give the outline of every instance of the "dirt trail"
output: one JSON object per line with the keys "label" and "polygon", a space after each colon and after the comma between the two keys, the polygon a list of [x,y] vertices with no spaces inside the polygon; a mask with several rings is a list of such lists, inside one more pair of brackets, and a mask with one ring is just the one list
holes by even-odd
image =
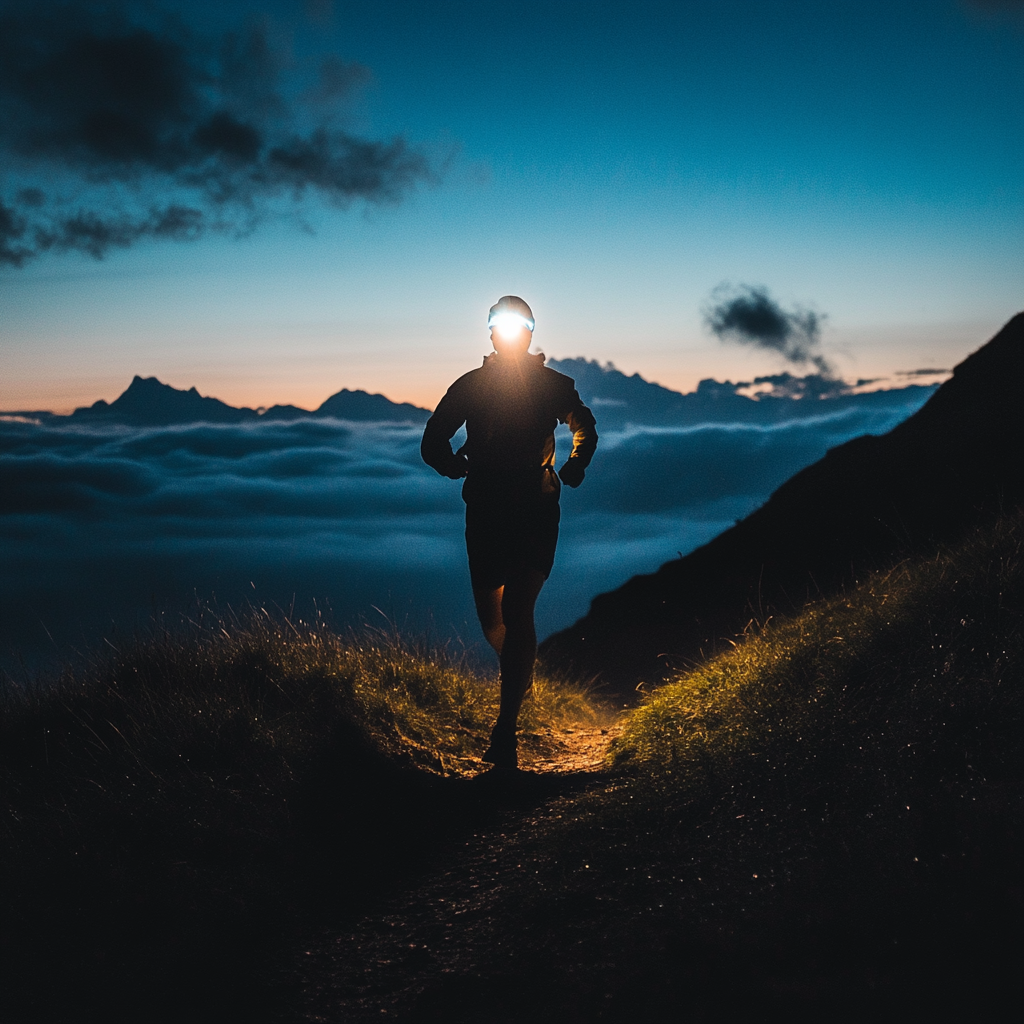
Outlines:
{"label": "dirt trail", "polygon": [[457,784],[474,788],[483,811],[478,821],[450,840],[434,870],[389,898],[362,919],[337,927],[325,926],[308,935],[281,973],[283,988],[291,993],[284,1019],[294,1021],[342,1021],[418,1019],[423,1012],[434,1019],[426,1004],[446,1000],[447,984],[482,967],[481,959],[491,959],[507,939],[491,911],[511,881],[529,879],[541,864],[520,840],[538,834],[570,812],[573,795],[605,783],[608,746],[622,731],[622,724],[611,719],[603,723],[520,734],[520,773],[495,772],[483,764],[477,777]]}
{"label": "dirt trail", "polygon": [[599,725],[583,726],[571,729],[547,729],[535,734],[520,734],[520,764],[522,770],[535,773],[591,773],[603,770],[610,743],[623,731],[620,723],[607,723],[603,726]]}

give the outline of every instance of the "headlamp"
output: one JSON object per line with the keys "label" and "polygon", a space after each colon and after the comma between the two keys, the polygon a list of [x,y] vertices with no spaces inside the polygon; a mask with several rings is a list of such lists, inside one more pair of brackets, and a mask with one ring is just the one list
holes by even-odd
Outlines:
{"label": "headlamp", "polygon": [[496,329],[501,336],[508,338],[514,337],[524,327],[532,333],[535,327],[535,321],[508,310],[492,313],[488,320],[488,329]]}

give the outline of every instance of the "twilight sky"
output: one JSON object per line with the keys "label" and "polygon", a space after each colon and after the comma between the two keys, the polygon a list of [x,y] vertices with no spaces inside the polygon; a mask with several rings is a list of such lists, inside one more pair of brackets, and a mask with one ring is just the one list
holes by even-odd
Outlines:
{"label": "twilight sky", "polygon": [[[17,71],[19,38],[61,58],[47,71],[0,72],[0,199],[25,231],[7,240],[29,254],[0,268],[0,409],[59,409],[117,396],[136,372],[240,404],[314,406],[345,385],[432,407],[448,384],[486,352],[485,310],[503,292],[523,294],[537,315],[536,346],[555,357],[588,356],[684,391],[703,377],[743,379],[788,368],[780,354],[721,342],[706,330],[701,313],[722,282],[767,287],[784,306],[825,313],[822,348],[841,375],[857,379],[953,365],[1024,305],[1024,4],[1009,2],[790,2],[556,3],[400,2],[205,4],[168,1],[97,20],[90,5],[0,3]],[[67,56],[81,38],[120,39],[141,27],[184,57],[199,97],[173,126],[193,149],[170,146],[145,158],[68,149],[66,126],[87,101]],[[137,241],[94,260],[66,230],[83,210],[109,217]],[[379,180],[341,179],[300,160],[316,138],[335,139],[331,168],[352,172],[353,139],[375,142]],[[221,141],[209,142],[212,113],[224,109],[267,142],[257,163],[246,164]],[[175,203],[205,218],[170,227],[153,212]],[[224,57],[224,33],[233,33],[233,60]]]}

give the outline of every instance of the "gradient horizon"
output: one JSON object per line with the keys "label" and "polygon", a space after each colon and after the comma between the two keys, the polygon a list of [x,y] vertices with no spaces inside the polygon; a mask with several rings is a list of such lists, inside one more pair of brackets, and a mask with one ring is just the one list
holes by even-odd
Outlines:
{"label": "gradient horizon", "polygon": [[823,346],[843,376],[898,381],[899,371],[949,367],[982,344],[1024,304],[1024,89],[1024,38],[1019,6],[949,2],[923,4],[691,3],[520,5],[497,12],[466,3],[313,4],[301,19],[290,4],[233,5],[229,13],[186,2],[166,3],[198,31],[224,30],[245,13],[269,12],[299,71],[314,54],[332,53],[368,67],[373,77],[351,110],[352,125],[370,138],[404,137],[432,153],[443,174],[396,205],[280,212],[247,237],[134,246],[97,262],[80,255],[47,255],[22,269],[0,272],[0,409],[69,409],[120,395],[135,373],[253,408],[285,402],[311,408],[345,386],[432,408],[450,382],[487,354],[486,310],[501,293],[523,294],[538,316],[535,347],[554,357],[586,356],[685,392],[703,377],[738,380],[793,367],[766,353],[720,343],[702,329],[701,308],[721,281],[765,285],[785,304],[801,303],[828,314]]}

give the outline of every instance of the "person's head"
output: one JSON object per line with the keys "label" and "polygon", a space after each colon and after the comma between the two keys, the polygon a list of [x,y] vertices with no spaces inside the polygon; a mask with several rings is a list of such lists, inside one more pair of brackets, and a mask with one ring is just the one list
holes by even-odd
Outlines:
{"label": "person's head", "polygon": [[491,341],[496,351],[501,355],[517,356],[525,354],[530,346],[535,323],[531,309],[523,299],[517,296],[505,295],[489,311],[488,325],[491,331]]}

